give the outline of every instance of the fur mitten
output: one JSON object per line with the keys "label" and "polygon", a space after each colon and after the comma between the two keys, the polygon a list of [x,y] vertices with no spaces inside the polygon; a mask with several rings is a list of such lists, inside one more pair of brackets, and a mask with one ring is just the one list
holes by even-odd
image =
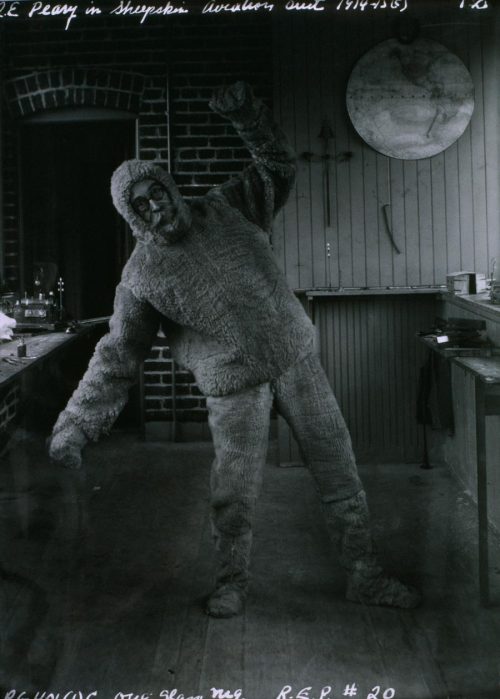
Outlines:
{"label": "fur mitten", "polygon": [[81,451],[88,441],[86,436],[78,426],[65,416],[64,411],[60,416],[55,426],[49,442],[49,455],[53,461],[62,466],[71,469],[79,469],[82,464],[82,458]]}
{"label": "fur mitten", "polygon": [[254,96],[251,87],[242,80],[228,87],[223,87],[216,91],[209,104],[210,108],[221,117],[230,121],[251,155],[253,162],[239,175],[212,189],[209,195],[223,196],[230,205],[242,212],[244,216],[267,232],[271,233],[273,219],[288,198],[294,181],[296,168],[296,156],[282,131],[275,122],[270,110],[262,101]]}
{"label": "fur mitten", "polygon": [[251,87],[243,81],[239,81],[229,87],[222,87],[215,91],[213,96],[209,103],[209,107],[215,112],[224,118],[230,119],[235,125],[244,124],[256,119],[258,115],[258,106],[261,102],[255,100]]}

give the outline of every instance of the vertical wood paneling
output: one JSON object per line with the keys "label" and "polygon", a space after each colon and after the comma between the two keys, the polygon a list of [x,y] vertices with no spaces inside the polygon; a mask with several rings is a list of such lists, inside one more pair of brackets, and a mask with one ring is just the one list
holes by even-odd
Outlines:
{"label": "vertical wood paneling", "polygon": [[378,200],[377,157],[375,152],[367,152],[364,155],[364,166],[363,179],[366,184],[364,188],[364,218],[365,240],[366,250],[374,250],[374,254],[370,255],[362,254],[361,257],[364,264],[365,282],[367,286],[380,286],[380,264],[378,252]]}
{"label": "vertical wood paneling", "polygon": [[[356,17],[356,21],[337,15],[318,18],[307,14],[275,18],[275,70],[278,100],[277,110],[299,153],[307,150],[321,156],[322,144],[317,137],[325,116],[333,123],[335,160],[331,164],[331,195],[333,230],[326,233],[322,162],[300,160],[296,194],[292,197],[276,229],[276,248],[291,284],[297,288],[323,287],[332,286],[394,286],[444,284],[447,272],[467,268],[486,273],[492,253],[500,251],[498,190],[499,112],[495,22],[476,14],[473,22],[460,22],[449,8],[423,18],[421,35],[441,42],[460,57],[470,71],[475,89],[475,110],[470,124],[460,139],[441,154],[419,161],[400,161],[376,153],[361,140],[350,123],[345,106],[346,84],[355,62],[372,46],[394,35],[390,16]],[[396,253],[387,236],[383,214],[383,204],[391,204],[388,218],[401,254]],[[330,276],[326,267],[325,247],[328,236],[334,257]]]}
{"label": "vertical wood paneling", "polygon": [[433,237],[433,233],[431,183],[431,163],[429,158],[421,161],[417,161],[417,188],[418,210],[419,234],[418,236],[420,248],[419,253],[419,271],[417,284],[424,285],[432,285],[434,282],[434,271],[435,267]]}
{"label": "vertical wood paneling", "polygon": [[[475,16],[474,23],[457,22],[448,8],[422,22],[422,35],[440,41],[465,62],[474,80],[476,105],[471,123],[461,139],[439,155],[419,161],[401,161],[378,154],[361,141],[350,123],[345,106],[345,90],[352,66],[372,46],[394,35],[391,20],[383,16],[352,20],[301,15],[278,17],[275,23],[275,75],[277,87],[277,111],[297,150],[322,154],[322,143],[317,137],[325,116],[331,121],[335,134],[330,186],[333,230],[326,233],[322,165],[318,159],[300,162],[296,193],[287,206],[275,233],[275,246],[290,283],[297,288],[337,286],[396,286],[444,284],[447,272],[468,268],[486,272],[493,250],[500,256],[498,192],[499,130],[497,25]],[[356,451],[362,459],[421,459],[421,430],[415,420],[416,391],[423,350],[415,339],[416,330],[430,326],[435,316],[433,299],[422,297],[347,297],[315,302],[322,359],[351,430]],[[389,224],[402,254],[396,254],[387,235],[382,205],[389,204]],[[330,241],[333,257],[331,275],[326,267],[325,242]],[[497,330],[492,339],[500,345]]]}
{"label": "vertical wood paneling", "polygon": [[450,270],[462,270],[461,231],[460,208],[460,197],[458,179],[458,154],[457,145],[454,144],[444,152],[445,162],[444,178],[445,188],[445,198],[444,202],[446,214],[447,256],[447,263]]}
{"label": "vertical wood paneling", "polygon": [[487,264],[494,257],[500,261],[500,236],[497,226],[499,214],[498,203],[498,193],[500,189],[498,168],[500,144],[498,125],[498,117],[500,109],[498,85],[498,78],[500,66],[499,48],[500,44],[500,22],[497,15],[497,21],[489,24],[483,29],[482,58],[483,92],[484,114],[486,114],[484,136],[485,140],[484,147],[487,152],[496,148],[497,158],[489,157],[485,159],[485,173],[486,223],[488,234]]}
{"label": "vertical wood paneling", "polygon": [[[2,214],[0,217],[0,270],[2,270],[2,281],[6,280],[5,270],[4,266],[5,246],[4,223],[4,218]],[[3,154],[3,143],[4,139],[3,126],[3,110],[0,109],[0,162],[4,163]],[[3,167],[0,171],[0,211],[3,211],[3,191],[4,187],[3,178]],[[4,91],[3,76],[0,80],[0,90]],[[0,48],[0,58],[3,59],[3,52]]]}
{"label": "vertical wood paneling", "polygon": [[459,139],[456,145],[458,154],[458,173],[459,205],[461,252],[461,269],[474,267],[475,262],[474,255],[475,250],[474,239],[474,222],[472,194],[472,163],[471,126],[469,126],[462,138]]}
{"label": "vertical wood paneling", "polygon": [[471,144],[472,198],[474,257],[474,269],[479,269],[486,272],[488,249],[486,191],[487,183],[485,177],[486,170],[485,161],[485,126],[486,116],[484,112],[483,83],[483,73],[484,67],[482,57],[482,41],[481,30],[479,26],[471,28],[471,52],[470,69],[475,89],[475,103],[476,117],[470,124]]}
{"label": "vertical wood paneling", "polygon": [[360,460],[384,459],[389,460],[420,461],[422,455],[421,430],[416,422],[416,402],[419,372],[424,353],[415,336],[419,329],[429,327],[435,316],[435,297],[394,296],[390,297],[345,297],[330,299],[316,299],[315,304],[315,316],[319,331],[321,359],[350,429],[356,453]]}
{"label": "vertical wood paneling", "polygon": [[[311,168],[308,162],[300,156],[297,163],[297,183],[296,187],[297,201],[297,229],[298,281],[299,287],[303,288],[312,285],[312,235],[304,235],[304,231],[312,231],[311,220],[312,207],[306,205],[311,199]],[[295,111],[295,149],[299,156],[306,151],[310,151],[310,139],[309,106],[310,93],[313,88],[313,83],[309,79],[310,64],[309,57],[309,50],[302,52],[294,52],[293,58],[294,64],[294,82],[296,90],[294,107]],[[299,27],[292,25],[293,45],[296,46],[301,43],[302,38],[299,34]],[[305,99],[297,99],[298,95],[303,95]]]}
{"label": "vertical wood paneling", "polygon": [[[285,32],[275,32],[274,41],[274,56],[275,76],[274,107],[279,116],[281,126],[291,139],[295,133],[295,93],[290,87],[294,78],[293,44]],[[291,286],[299,289],[297,242],[298,231],[297,222],[297,211],[298,205],[296,196],[291,196],[277,218],[274,226],[273,245],[276,254],[282,265]]]}
{"label": "vertical wood paneling", "polygon": [[419,234],[420,228],[418,205],[417,169],[419,165],[418,161],[404,161],[403,166],[403,174],[404,188],[403,195],[405,206],[405,219],[404,226],[406,242],[406,285],[418,285],[420,276],[420,251],[421,243]]}
{"label": "vertical wood paneling", "polygon": [[[377,153],[377,215],[376,219],[378,234],[378,246],[372,249],[367,256],[371,259],[375,259],[379,270],[380,286],[388,286],[392,284],[398,284],[395,263],[398,260],[404,259],[402,255],[393,256],[392,246],[387,235],[382,205],[390,202],[391,190],[391,160]],[[391,222],[391,229],[398,245],[402,247],[400,231],[405,229],[397,223],[397,210],[392,205],[390,210]]]}
{"label": "vertical wood paneling", "polygon": [[430,160],[430,165],[431,169],[430,176],[431,205],[432,209],[432,241],[434,266],[432,270],[432,284],[441,284],[444,277],[443,270],[447,270],[447,252],[448,248],[446,208],[443,204],[445,200],[445,157],[442,152]]}
{"label": "vertical wood paneling", "polygon": [[400,255],[395,252],[384,229],[383,230],[383,246],[381,250],[381,256],[392,260],[393,274],[393,281],[388,283],[390,285],[403,286],[407,285],[407,238],[405,193],[406,187],[404,161],[384,158],[388,175],[388,200],[391,205],[389,209],[392,233],[395,241],[400,251]]}
{"label": "vertical wood paneling", "polygon": [[[310,268],[306,279],[301,279],[302,287],[309,283],[313,287],[327,285],[325,259],[325,206],[319,206],[310,208],[310,229],[312,234],[309,240],[310,246]],[[313,90],[310,80],[307,95],[307,113],[308,133],[307,152],[313,152],[319,150],[319,131],[317,127],[318,118],[323,119],[322,89],[321,74],[317,78]],[[321,191],[324,187],[324,180],[323,167],[319,165],[309,168],[309,189],[307,193],[309,199],[313,196],[313,192]],[[317,68],[322,62],[322,42],[317,40],[310,43],[307,68],[308,72]],[[314,259],[318,259],[318,265],[313,264]]]}

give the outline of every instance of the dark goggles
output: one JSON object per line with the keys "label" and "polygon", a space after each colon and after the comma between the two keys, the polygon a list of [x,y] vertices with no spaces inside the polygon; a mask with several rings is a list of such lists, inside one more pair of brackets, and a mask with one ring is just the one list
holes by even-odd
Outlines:
{"label": "dark goggles", "polygon": [[167,193],[165,189],[161,186],[156,184],[152,185],[148,192],[148,198],[144,197],[136,197],[132,202],[132,206],[137,214],[143,214],[149,211],[150,207],[150,200],[159,201],[163,199]]}

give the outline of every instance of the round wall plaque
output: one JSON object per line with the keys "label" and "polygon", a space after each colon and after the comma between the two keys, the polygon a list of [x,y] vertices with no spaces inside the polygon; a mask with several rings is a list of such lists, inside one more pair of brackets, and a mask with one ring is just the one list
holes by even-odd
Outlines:
{"label": "round wall plaque", "polygon": [[377,151],[394,158],[405,159],[417,159],[430,157],[446,149],[462,135],[469,123],[474,107],[474,90],[471,76],[462,61],[440,44],[431,40],[419,38],[410,44],[404,44],[395,39],[384,41],[367,52],[356,64],[349,78],[347,89],[347,107],[350,118],[358,134]]}

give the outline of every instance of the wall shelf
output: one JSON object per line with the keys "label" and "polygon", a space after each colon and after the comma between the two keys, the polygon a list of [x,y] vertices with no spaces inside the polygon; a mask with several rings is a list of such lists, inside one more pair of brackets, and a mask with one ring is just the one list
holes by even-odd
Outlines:
{"label": "wall shelf", "polygon": [[435,294],[444,292],[445,287],[441,286],[428,286],[395,287],[364,287],[326,288],[302,289],[296,289],[296,293],[305,295],[309,298],[324,297],[371,296],[404,295]]}
{"label": "wall shelf", "polygon": [[458,295],[444,291],[441,295],[442,300],[462,309],[481,316],[496,323],[500,323],[500,305],[493,305],[489,299],[489,292],[485,292],[480,294],[470,295]]}

